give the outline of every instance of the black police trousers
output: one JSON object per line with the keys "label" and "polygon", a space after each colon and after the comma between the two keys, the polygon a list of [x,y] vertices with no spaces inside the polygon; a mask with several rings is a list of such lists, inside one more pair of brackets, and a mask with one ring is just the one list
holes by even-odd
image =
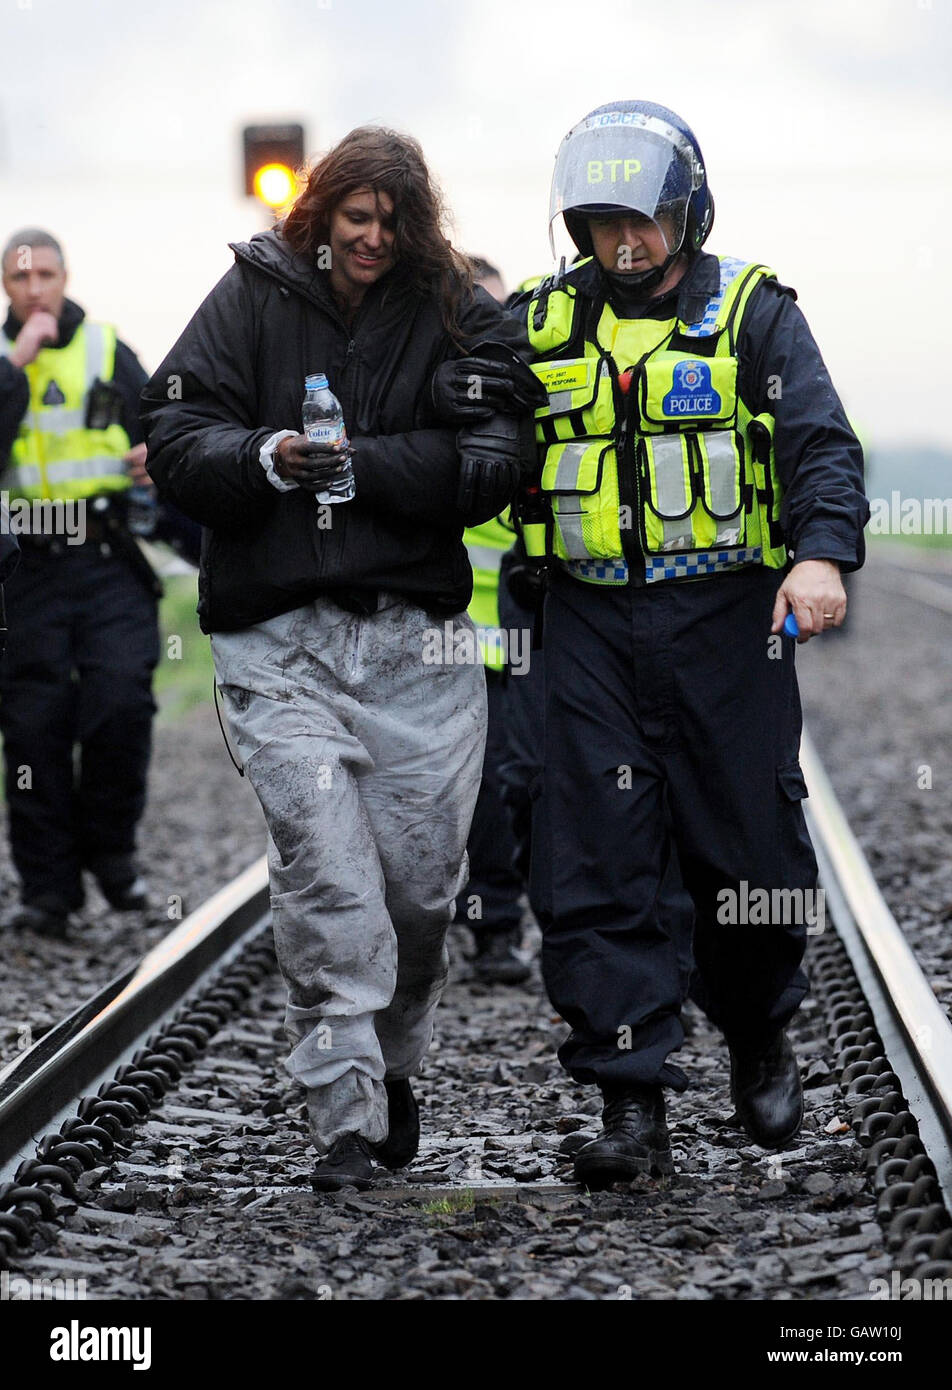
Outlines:
{"label": "black police trousers", "polygon": [[[534,880],[530,877],[532,806],[542,782],[544,759],[545,700],[544,645],[529,648],[529,634],[533,630],[535,614],[513,599],[505,582],[508,554],[503,563],[499,594],[500,625],[507,629],[521,629],[524,634],[523,650],[530,650],[529,669],[520,675],[505,673],[505,749],[498,767],[502,798],[509,810],[516,847],[515,867],[528,882],[530,905],[537,919],[545,913],[533,897]],[[692,943],[694,920],[694,904],[683,886],[676,853],[672,852],[658,892],[659,918],[675,943],[683,999],[689,996],[693,971]]]}
{"label": "black police trousers", "polygon": [[5,587],[9,635],[0,670],[0,714],[12,855],[22,882],[23,902],[40,905],[51,896],[69,911],[83,903],[82,868],[134,853],[136,826],[144,808],[154,705],[150,686],[159,651],[156,599],[122,558],[90,541],[71,546],[59,540],[53,548],[24,543],[21,563]]}
{"label": "black police trousers", "polygon": [[508,810],[502,799],[500,765],[506,749],[506,694],[503,673],[486,668],[488,720],[486,741],[480,786],[468,839],[469,882],[457,898],[456,920],[472,929],[476,934],[509,931],[520,926],[522,914],[519,899],[523,889],[523,880],[515,866],[516,848]]}
{"label": "black police trousers", "polygon": [[[543,931],[542,969],[550,1000],[573,1030],[558,1052],[564,1067],[581,1083],[658,1084],[684,1090],[687,1076],[668,1058],[683,1042],[678,952],[658,902],[673,840],[695,912],[693,995],[731,1043],[756,1045],[790,1020],[808,987],[801,965],[816,881],[816,863],[800,803],[807,793],[798,760],[801,715],[792,639],[770,639],[771,613],[781,575],[760,566],[690,582],[660,583],[643,588],[582,584],[560,569],[552,576],[544,614],[546,700],[544,773],[533,813],[532,895]],[[755,888],[771,892],[770,921],[747,910]]]}

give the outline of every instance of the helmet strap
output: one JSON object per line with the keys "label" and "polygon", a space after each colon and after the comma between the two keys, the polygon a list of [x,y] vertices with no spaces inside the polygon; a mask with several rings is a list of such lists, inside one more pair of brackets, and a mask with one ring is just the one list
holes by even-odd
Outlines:
{"label": "helmet strap", "polygon": [[663,280],[684,247],[680,247],[669,255],[661,265],[639,273],[608,271],[603,269],[603,274],[613,289],[617,289],[621,295],[639,301],[646,301],[651,297],[652,293]]}

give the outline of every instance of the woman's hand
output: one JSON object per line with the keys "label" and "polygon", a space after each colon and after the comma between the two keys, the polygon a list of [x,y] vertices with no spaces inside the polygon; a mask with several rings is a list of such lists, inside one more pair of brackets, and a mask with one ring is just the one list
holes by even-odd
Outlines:
{"label": "woman's hand", "polygon": [[324,444],[311,441],[304,433],[280,440],[273,453],[275,471],[283,480],[295,483],[306,491],[317,492],[325,490],[330,482],[336,478],[347,459],[351,457],[352,451],[346,437],[342,443]]}

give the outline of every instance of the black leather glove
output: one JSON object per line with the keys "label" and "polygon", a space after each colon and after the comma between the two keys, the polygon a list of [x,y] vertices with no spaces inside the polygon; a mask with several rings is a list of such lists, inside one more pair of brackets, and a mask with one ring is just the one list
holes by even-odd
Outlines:
{"label": "black leather glove", "polygon": [[513,600],[520,607],[534,613],[544,600],[547,582],[547,570],[544,563],[527,560],[514,562],[503,574]]}
{"label": "black leather glove", "polygon": [[471,516],[482,513],[486,520],[500,512],[511,499],[520,481],[522,457],[518,419],[496,413],[484,423],[474,425],[459,432],[457,442],[460,453],[460,477],[457,501],[458,508],[464,515]]}
{"label": "black leather glove", "polygon": [[442,421],[464,425],[474,420],[489,419],[496,411],[519,416],[547,402],[547,393],[532,371],[513,350],[502,344],[488,342],[477,345],[472,356],[445,362],[436,370],[431,381],[431,393],[434,410]]}

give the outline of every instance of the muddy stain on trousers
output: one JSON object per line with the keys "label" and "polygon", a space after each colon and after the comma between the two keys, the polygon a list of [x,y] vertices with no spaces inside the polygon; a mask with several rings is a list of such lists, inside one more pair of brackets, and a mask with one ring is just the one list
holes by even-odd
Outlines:
{"label": "muddy stain on trousers", "polygon": [[[212,635],[212,650],[228,721],[269,827],[268,853],[275,945],[287,988],[288,1071],[306,1089],[313,1142],[322,1153],[343,1133],[358,1132],[373,1142],[385,1138],[388,1128],[385,1079],[417,1075],[432,1037],[434,1013],[449,969],[445,940],[457,893],[467,876],[465,849],[480,779],[486,728],[485,679],[479,664],[425,664],[426,631],[443,627],[414,604],[382,592],[375,615],[353,615],[324,598],[245,630]],[[464,612],[453,619],[455,631],[472,624]]]}

